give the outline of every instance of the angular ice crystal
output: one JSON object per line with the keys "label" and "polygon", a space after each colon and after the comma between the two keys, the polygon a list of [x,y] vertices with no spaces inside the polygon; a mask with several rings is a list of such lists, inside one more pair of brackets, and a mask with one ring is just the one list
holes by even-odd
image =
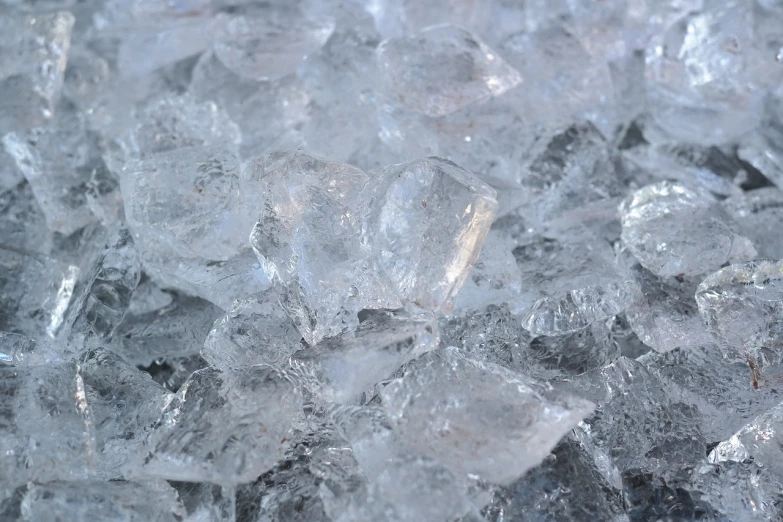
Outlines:
{"label": "angular ice crystal", "polygon": [[391,103],[400,104],[409,110],[433,117],[442,116],[456,111],[470,104],[484,102],[494,96],[500,95],[522,82],[522,76],[475,35],[456,26],[443,25],[425,29],[419,35],[387,40],[381,43],[376,51],[384,94]]}
{"label": "angular ice crystal", "polygon": [[779,225],[783,219],[783,191],[773,187],[766,187],[750,191],[727,199],[723,201],[723,206],[737,223],[738,231],[746,237],[752,240],[758,251],[758,256],[775,259],[783,259],[783,239],[777,232]]}
{"label": "angular ice crystal", "polygon": [[22,335],[5,332],[0,332],[0,364],[16,364],[22,361],[26,355],[34,351],[36,345],[35,341]]}
{"label": "angular ice crystal", "polygon": [[212,365],[222,369],[243,367],[262,363],[277,365],[285,363],[292,354],[302,347],[302,337],[289,317],[279,303],[276,292],[270,289],[263,293],[236,301],[222,318],[214,326],[207,337],[201,352],[202,357]]}
{"label": "angular ice crystal", "polygon": [[181,148],[168,152],[163,152],[131,165],[123,176],[121,185],[126,204],[126,215],[131,228],[146,241],[145,248],[166,248],[185,257],[195,254],[205,259],[218,261],[230,259],[240,253],[247,243],[247,238],[256,218],[247,207],[240,182],[239,157],[221,146],[213,147]]}
{"label": "angular ice crystal", "polygon": [[184,510],[176,490],[164,481],[146,482],[131,482],[119,481],[109,482],[87,481],[55,482],[33,485],[26,494],[21,505],[22,520],[111,520],[122,522],[141,522],[145,521],[166,522],[175,522],[182,519]]}
{"label": "angular ice crystal", "polygon": [[282,6],[267,7],[255,13],[250,9],[248,13],[226,19],[217,35],[217,42],[214,48],[215,54],[229,70],[240,76],[262,81],[280,78],[295,71],[300,61],[308,55],[318,50],[328,40],[335,28],[334,21],[326,19],[313,20],[309,18],[297,8],[287,8]]}
{"label": "angular ice crystal", "polygon": [[11,108],[0,116],[0,129],[7,131],[16,131],[43,124],[52,118],[62,87],[69,51],[74,18],[71,12],[59,11],[20,18],[4,15],[0,21],[0,86],[6,99],[0,106],[10,104]]}
{"label": "angular ice crystal", "polygon": [[3,398],[3,415],[0,424],[0,485],[4,488],[13,488],[33,480],[42,481],[83,477],[88,467],[96,461],[94,442],[91,431],[90,413],[83,384],[77,377],[76,364],[61,364],[26,367],[0,366],[0,394]]}
{"label": "angular ice crystal", "polygon": [[641,188],[624,200],[620,207],[623,242],[644,267],[656,275],[663,277],[699,275],[714,269],[731,260],[747,260],[756,256],[756,251],[749,239],[738,234],[734,224],[712,195],[703,190],[672,182],[664,181]]}
{"label": "angular ice crystal", "polygon": [[758,260],[726,267],[708,276],[698,287],[696,295],[699,310],[708,328],[722,343],[739,350],[755,350],[762,347],[777,349],[783,344],[783,261]]}
{"label": "angular ice crystal", "polygon": [[86,186],[94,169],[105,169],[94,137],[89,135],[84,118],[71,106],[61,106],[56,119],[51,126],[38,128],[22,133],[9,133],[2,138],[6,152],[13,157],[16,165],[28,181],[51,229],[67,235],[95,220],[86,203]]}
{"label": "angular ice crystal", "polygon": [[88,282],[80,301],[76,304],[75,315],[71,321],[69,336],[73,341],[78,337],[89,337],[94,335],[102,339],[110,338],[121,322],[129,306],[132,295],[140,279],[141,273],[141,260],[128,228],[122,228],[115,236],[112,243],[98,260],[94,272]]}
{"label": "angular ice crystal", "polygon": [[266,200],[259,206],[258,221],[252,231],[251,242],[264,270],[280,296],[280,301],[308,343],[314,344],[325,336],[339,333],[342,329],[340,315],[343,309],[358,311],[363,308],[362,295],[355,295],[354,286],[371,250],[362,237],[364,212],[362,208],[373,178],[358,168],[313,157],[297,151],[283,151],[256,158],[243,166],[245,179],[258,180]]}
{"label": "angular ice crystal", "polygon": [[211,483],[228,486],[253,481],[282,457],[292,438],[292,426],[301,409],[301,395],[281,372],[262,366],[254,366],[225,374],[211,367],[195,372],[182,387],[169,407],[164,411],[157,427],[150,435],[147,443],[150,454],[143,467],[142,474],[175,480]]}
{"label": "angular ice crystal", "polygon": [[515,311],[523,314],[521,318],[522,325],[534,335],[558,335],[578,331],[597,321],[607,319],[621,312],[635,297],[637,290],[635,282],[617,272],[610,246],[586,230],[578,227],[561,232],[560,239],[537,236],[526,239],[512,251],[522,274],[523,290],[519,299],[514,303]]}
{"label": "angular ice crystal", "polygon": [[460,288],[477,258],[497,209],[496,192],[469,172],[449,161],[434,157],[385,168],[380,174],[382,189],[371,218],[370,237],[381,270],[404,303],[411,303],[426,310],[449,311]]}
{"label": "angular ice crystal", "polygon": [[702,431],[708,440],[714,441],[727,439],[751,420],[779,403],[781,398],[774,387],[775,381],[781,374],[781,358],[774,350],[764,350],[758,357],[731,349],[722,348],[715,344],[706,344],[702,346],[690,346],[664,353],[650,353],[641,360],[649,370],[664,382],[670,395],[685,403],[695,406],[700,413]]}
{"label": "angular ice crystal", "polygon": [[176,294],[171,303],[161,309],[138,313],[129,313],[117,329],[113,342],[109,347],[124,359],[136,365],[148,365],[157,360],[191,356],[199,353],[213,324],[223,313],[221,309],[209,302],[199,298]]}
{"label": "angular ice crystal", "polygon": [[783,426],[783,405],[777,405],[757,417],[726,440],[717,445],[708,456],[711,462],[718,463],[727,461],[742,462],[750,460],[769,469],[775,476],[780,477],[781,471],[781,457],[783,457],[781,447],[781,430]]}
{"label": "angular ice crystal", "polygon": [[585,400],[552,395],[543,387],[524,377],[492,364],[475,362],[461,357],[453,350],[446,349],[423,356],[407,367],[404,377],[389,384],[381,392],[382,402],[394,426],[411,446],[441,462],[456,474],[472,473],[487,481],[504,484],[510,483],[543,459],[561,437],[592,411],[593,405]]}
{"label": "angular ice crystal", "polygon": [[316,347],[300,351],[292,357],[291,364],[295,373],[299,375],[305,385],[322,400],[337,403],[346,403],[385,378],[390,377],[393,372],[412,359],[435,348],[438,340],[437,327],[432,316],[412,316],[403,312],[375,311],[360,324],[357,330],[338,337],[325,339]]}

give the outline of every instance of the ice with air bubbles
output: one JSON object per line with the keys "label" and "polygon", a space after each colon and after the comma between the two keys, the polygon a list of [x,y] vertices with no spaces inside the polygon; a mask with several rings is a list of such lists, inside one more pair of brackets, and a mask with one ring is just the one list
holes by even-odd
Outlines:
{"label": "ice with air bubbles", "polygon": [[596,522],[777,522],[783,519],[783,394],[783,3],[779,0],[431,0],[0,0],[0,521],[243,522]]}

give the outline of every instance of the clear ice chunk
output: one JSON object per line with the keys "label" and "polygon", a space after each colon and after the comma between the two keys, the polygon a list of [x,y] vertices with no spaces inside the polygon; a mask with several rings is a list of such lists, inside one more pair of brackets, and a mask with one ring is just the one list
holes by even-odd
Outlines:
{"label": "clear ice chunk", "polygon": [[593,410],[593,405],[586,400],[550,394],[546,387],[496,365],[472,361],[459,356],[454,349],[445,349],[423,356],[408,366],[403,377],[388,384],[381,392],[382,403],[394,427],[413,448],[436,459],[457,475],[469,473],[493,483],[508,484],[542,461],[559,439]]}
{"label": "clear ice chunk", "polygon": [[457,26],[442,25],[425,29],[417,35],[387,40],[381,43],[376,51],[383,93],[391,103],[400,104],[409,110],[433,117],[443,116],[456,111],[470,104],[485,102],[494,96],[498,96],[522,83],[522,76],[477,36]]}
{"label": "clear ice chunk", "polygon": [[708,328],[720,342],[735,349],[753,351],[763,347],[778,349],[783,343],[783,265],[781,261],[760,260],[728,266],[706,277],[698,287],[696,295],[699,310]]}
{"label": "clear ice chunk", "polygon": [[702,189],[668,181],[664,181],[643,187],[624,200],[620,206],[623,242],[644,267],[659,277],[690,276],[699,275],[719,267],[728,261],[753,259],[757,253],[750,240],[738,234],[735,225],[713,196]]}
{"label": "clear ice chunk", "polygon": [[497,209],[496,192],[472,174],[448,160],[432,157],[386,168],[380,173],[382,189],[371,218],[370,239],[381,270],[403,302],[428,310],[447,312],[451,310],[456,296],[478,256]]}
{"label": "clear ice chunk", "polygon": [[391,376],[393,372],[414,358],[437,347],[438,337],[437,326],[433,317],[425,315],[412,315],[402,312],[373,311],[361,322],[356,331],[347,333],[337,337],[324,339],[317,347],[301,350],[290,359],[293,372],[310,391],[320,399],[332,403],[347,403],[382,380]]}
{"label": "clear ice chunk", "polygon": [[36,350],[36,343],[34,340],[19,334],[0,331],[0,365],[4,364],[9,365],[15,365],[20,363]]}
{"label": "clear ice chunk", "polygon": [[26,521],[63,519],[70,520],[112,520],[118,522],[175,522],[183,519],[184,509],[176,491],[164,481],[148,482],[137,482],[115,481],[109,482],[87,481],[75,481],[73,482],[54,482],[32,485],[25,495],[21,505],[22,520]]}
{"label": "clear ice chunk", "polygon": [[301,411],[301,395],[284,374],[269,367],[258,365],[228,373],[212,368],[208,368],[194,372],[162,415],[156,428],[149,436],[147,443],[150,454],[140,473],[144,475],[189,482],[205,482],[226,486],[250,482],[269,469],[282,457],[292,438],[294,421]]}
{"label": "clear ice chunk", "polygon": [[267,6],[255,14],[251,8],[247,14],[242,14],[223,20],[214,49],[215,54],[228,69],[237,75],[259,81],[278,79],[294,72],[302,59],[315,52],[324,45],[335,29],[334,21],[327,19],[311,19],[296,7],[287,7],[282,6]]}
{"label": "clear ice chunk", "polygon": [[0,24],[0,85],[11,108],[0,117],[0,135],[5,131],[18,131],[44,124],[52,118],[61,93],[70,46],[72,29],[75,21],[73,14],[66,10],[27,16],[20,19],[12,16],[2,16]]}
{"label": "clear ice chunk", "polygon": [[236,301],[227,311],[225,316],[218,320],[208,335],[201,351],[201,356],[212,365],[222,369],[239,368],[259,364],[281,365],[287,363],[289,357],[302,348],[302,337],[289,317],[279,303],[276,292],[271,289],[260,294]]}

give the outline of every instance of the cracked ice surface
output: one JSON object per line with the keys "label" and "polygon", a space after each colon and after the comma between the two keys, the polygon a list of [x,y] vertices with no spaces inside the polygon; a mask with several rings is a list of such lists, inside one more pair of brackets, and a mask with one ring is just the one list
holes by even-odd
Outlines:
{"label": "cracked ice surface", "polygon": [[779,464],[783,367],[783,4],[778,0],[176,0],[0,0],[0,521],[332,522],[687,521],[783,521],[783,467]]}

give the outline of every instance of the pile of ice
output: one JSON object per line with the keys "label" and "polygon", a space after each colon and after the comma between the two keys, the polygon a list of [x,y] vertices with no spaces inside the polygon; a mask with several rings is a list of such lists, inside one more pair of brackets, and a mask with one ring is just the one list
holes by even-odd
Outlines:
{"label": "pile of ice", "polygon": [[579,521],[783,521],[783,247],[783,60],[783,3],[779,0],[342,0],[0,0],[0,520],[444,522]]}

